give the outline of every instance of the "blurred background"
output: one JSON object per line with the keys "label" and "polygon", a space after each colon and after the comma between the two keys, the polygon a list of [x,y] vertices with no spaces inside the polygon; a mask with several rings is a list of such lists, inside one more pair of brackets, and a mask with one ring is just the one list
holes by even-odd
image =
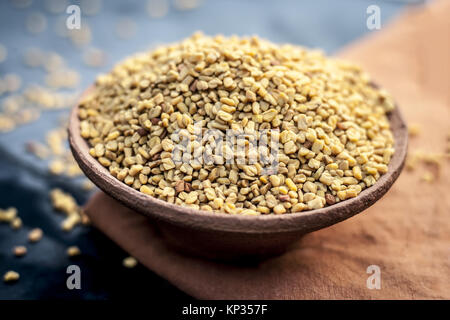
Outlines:
{"label": "blurred background", "polygon": [[[70,110],[80,93],[93,82],[99,73],[106,72],[116,63],[136,51],[147,50],[160,44],[180,40],[199,30],[211,35],[220,34],[257,35],[278,43],[290,43],[322,49],[331,55],[347,44],[371,32],[367,26],[367,8],[374,4],[380,7],[382,27],[408,6],[419,1],[334,0],[288,1],[258,0],[150,0],[146,1],[78,0],[6,0],[0,2],[0,210],[0,276],[10,269],[20,273],[20,281],[13,283],[0,282],[0,299],[50,299],[169,298],[187,296],[139,264],[134,268],[124,268],[122,261],[128,255],[99,232],[85,224],[79,209],[96,189],[84,177],[74,162],[66,143],[65,121]],[[80,266],[82,273],[82,290],[68,290],[66,286],[66,267],[72,264]],[[69,30],[65,23],[70,15],[65,12],[70,4],[80,7],[81,29]],[[70,202],[73,197],[76,201],[78,218],[68,222],[71,213],[56,202],[61,195]],[[37,243],[28,243],[28,233],[35,228],[43,229],[43,238]],[[19,258],[14,255],[13,247],[24,244],[28,249],[27,255]],[[69,246],[77,246],[82,253],[70,258],[66,251]],[[9,207],[18,209],[14,219],[6,218]]]}

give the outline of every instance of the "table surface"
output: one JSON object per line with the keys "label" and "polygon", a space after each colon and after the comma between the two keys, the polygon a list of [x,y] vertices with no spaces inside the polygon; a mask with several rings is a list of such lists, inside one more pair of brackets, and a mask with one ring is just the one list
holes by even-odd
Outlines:
{"label": "table surface", "polygon": [[[208,34],[258,35],[278,43],[291,43],[320,48],[331,54],[347,44],[369,32],[366,25],[367,14],[365,9],[374,2],[367,0],[272,1],[204,0],[193,10],[178,10],[171,0],[167,15],[157,19],[149,17],[146,8],[146,1],[98,1],[103,5],[97,15],[85,16],[81,7],[82,25],[89,25],[92,32],[92,43],[80,48],[74,46],[69,39],[57,36],[54,30],[55,23],[68,15],[64,12],[55,14],[48,11],[46,4],[53,1],[33,1],[29,7],[21,9],[14,6],[15,1],[0,1],[0,43],[8,49],[7,59],[0,64],[0,77],[13,72],[22,78],[22,89],[31,84],[43,84],[45,73],[42,69],[28,68],[23,64],[23,56],[28,47],[37,47],[48,52],[56,52],[63,56],[68,66],[81,74],[80,86],[70,91],[79,92],[93,82],[98,73],[105,72],[126,56],[158,44],[176,41],[200,30]],[[97,230],[90,227],[77,227],[68,234],[59,228],[63,217],[52,209],[48,194],[51,189],[57,187],[73,194],[80,204],[84,204],[90,194],[80,188],[80,180],[48,174],[48,163],[24,152],[24,145],[31,140],[44,141],[46,132],[57,126],[61,117],[67,115],[69,110],[44,111],[39,120],[22,126],[8,133],[0,133],[0,208],[16,207],[25,225],[19,230],[12,230],[7,224],[0,224],[0,275],[9,270],[19,271],[21,277],[18,283],[10,284],[0,283],[0,299],[81,299],[190,298],[154,273],[139,265],[133,269],[127,269],[122,266],[122,259],[128,255]],[[405,3],[401,1],[376,1],[380,8],[382,26],[404,9]],[[83,62],[82,55],[92,47],[102,49],[107,55],[107,63],[101,68],[88,67]],[[47,29],[37,35],[27,32],[25,22],[28,16],[36,12],[43,14],[47,21]],[[66,286],[66,267],[72,264],[78,265],[82,273],[81,290],[68,290]],[[135,35],[125,40],[118,38],[115,31],[117,24],[124,19],[135,22]],[[44,236],[40,242],[30,245],[26,241],[28,231],[36,227],[43,228]],[[28,248],[28,254],[20,259],[11,254],[13,246],[25,244]],[[66,248],[77,244],[83,254],[75,260],[67,258]],[[0,100],[4,100],[8,95],[1,95]]]}

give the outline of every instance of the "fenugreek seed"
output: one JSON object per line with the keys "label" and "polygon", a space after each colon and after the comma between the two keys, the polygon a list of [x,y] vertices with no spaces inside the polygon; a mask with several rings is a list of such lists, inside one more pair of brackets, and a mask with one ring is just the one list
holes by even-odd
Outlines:
{"label": "fenugreek seed", "polygon": [[273,187],[277,187],[280,186],[281,182],[281,179],[276,175],[271,175],[269,178],[270,182]]}
{"label": "fenugreek seed", "polygon": [[343,191],[339,191],[338,190],[337,195],[340,200],[344,200],[347,199],[347,191],[345,190],[341,190]]}
{"label": "fenugreek seed", "polygon": [[185,200],[185,203],[190,204],[192,204],[196,202],[198,197],[198,193],[194,191],[192,192],[190,192],[187,196]]}
{"label": "fenugreek seed", "polygon": [[105,149],[103,144],[97,144],[95,147],[95,153],[96,157],[102,157],[105,153]]}
{"label": "fenugreek seed", "polygon": [[81,222],[81,218],[79,214],[77,213],[70,213],[67,218],[64,219],[61,225],[62,230],[67,232],[70,231],[77,225]]}
{"label": "fenugreek seed", "polygon": [[148,135],[149,132],[144,128],[142,128],[142,127],[138,129],[137,132],[140,136],[144,136]]}
{"label": "fenugreek seed", "polygon": [[323,207],[324,206],[321,200],[321,198],[317,197],[308,202],[307,205],[310,210],[318,209]]}
{"label": "fenugreek seed", "polygon": [[27,248],[24,246],[17,246],[15,247],[14,247],[13,251],[15,256],[19,257],[24,256],[27,252]]}
{"label": "fenugreek seed", "polygon": [[270,109],[262,114],[263,120],[263,121],[267,122],[271,122],[275,117],[277,115],[277,111],[274,109]]}
{"label": "fenugreek seed", "polygon": [[408,125],[408,132],[410,136],[414,137],[419,135],[421,131],[421,126],[419,124],[413,123]]}
{"label": "fenugreek seed", "polygon": [[285,186],[280,186],[278,189],[281,194],[287,195],[289,191],[287,187]]}
{"label": "fenugreek seed", "polygon": [[313,158],[309,160],[308,165],[310,167],[314,169],[318,169],[319,168],[321,164],[320,161],[317,160]]}
{"label": "fenugreek seed", "polygon": [[192,185],[190,183],[186,182],[184,184],[184,190],[187,192],[191,192],[192,190]]}
{"label": "fenugreek seed", "polygon": [[422,181],[430,183],[434,181],[434,175],[430,172],[425,172],[422,176],[422,178],[421,176]]}
{"label": "fenugreek seed", "polygon": [[291,209],[291,210],[293,213],[298,212],[300,212],[308,208],[306,204],[302,203],[298,203],[294,205],[293,205]]}
{"label": "fenugreek seed", "polygon": [[28,238],[30,242],[37,242],[41,240],[43,235],[43,233],[42,229],[38,228],[35,228],[30,231],[28,235]]}
{"label": "fenugreek seed", "polygon": [[11,207],[5,210],[1,209],[0,210],[0,222],[11,222],[16,218],[17,214],[17,209],[13,207]]}
{"label": "fenugreek seed", "polygon": [[332,205],[335,204],[336,201],[334,196],[328,193],[326,195],[325,193],[325,198],[326,202],[328,205]]}
{"label": "fenugreek seed", "polygon": [[288,141],[288,142],[284,144],[284,150],[285,154],[292,154],[296,152],[298,148],[297,148],[296,144],[292,141]]}
{"label": "fenugreek seed", "polygon": [[285,182],[288,188],[293,191],[297,191],[297,187],[294,182],[293,182],[291,178],[286,178]]}
{"label": "fenugreek seed", "polygon": [[280,204],[278,205],[276,205],[273,209],[273,210],[275,214],[282,214],[286,212],[286,210],[284,206]]}
{"label": "fenugreek seed", "polygon": [[225,122],[228,122],[232,120],[233,118],[234,117],[230,114],[223,111],[219,111],[217,115],[217,117]]}
{"label": "fenugreek seed", "polygon": [[303,191],[308,193],[317,193],[317,185],[315,183],[308,181],[304,183],[303,187]]}
{"label": "fenugreek seed", "polygon": [[176,182],[175,186],[175,190],[178,194],[179,193],[184,191],[184,183],[186,183],[182,180],[180,180]]}
{"label": "fenugreek seed", "polygon": [[124,267],[128,268],[132,268],[136,267],[138,262],[137,261],[135,258],[130,256],[130,257],[125,258],[122,263]]}
{"label": "fenugreek seed", "polygon": [[225,79],[224,77],[223,83],[226,88],[232,88],[234,86],[234,82],[232,78],[228,77],[226,77]]}
{"label": "fenugreek seed", "polygon": [[143,167],[142,165],[135,165],[131,166],[131,167],[129,171],[129,174],[134,177],[135,176],[142,171]]}
{"label": "fenugreek seed", "polygon": [[3,277],[4,282],[13,282],[18,281],[20,277],[19,273],[10,270],[5,273]]}
{"label": "fenugreek seed", "polygon": [[144,185],[140,187],[140,192],[141,192],[148,195],[152,196],[154,195],[154,191],[147,186],[145,185]]}
{"label": "fenugreek seed", "polygon": [[81,254],[81,250],[76,246],[71,246],[67,248],[67,252],[66,250],[68,256],[71,257],[79,256]]}
{"label": "fenugreek seed", "polygon": [[16,230],[21,228],[22,226],[22,221],[20,217],[15,217],[11,222],[10,224],[12,228]]}

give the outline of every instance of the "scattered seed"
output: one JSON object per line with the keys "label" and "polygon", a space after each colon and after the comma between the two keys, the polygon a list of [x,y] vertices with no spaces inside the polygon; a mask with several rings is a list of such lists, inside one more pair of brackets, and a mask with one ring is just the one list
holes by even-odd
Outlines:
{"label": "scattered seed", "polygon": [[3,277],[5,283],[6,282],[13,282],[18,281],[20,277],[19,273],[10,270],[5,273]]}
{"label": "scattered seed", "polygon": [[28,235],[28,238],[30,242],[37,242],[41,240],[43,236],[43,232],[42,229],[38,228],[35,228],[30,231]]}
{"label": "scattered seed", "polygon": [[15,217],[10,223],[11,227],[15,230],[20,229],[22,226],[22,221],[20,217]]}
{"label": "scattered seed", "polygon": [[24,246],[15,246],[13,249],[14,255],[19,257],[24,256],[27,252],[27,248]]}
{"label": "scattered seed", "polygon": [[135,258],[130,256],[130,257],[125,258],[123,261],[123,266],[127,268],[134,268],[137,264],[138,263],[136,259]]}
{"label": "scattered seed", "polygon": [[419,124],[413,123],[408,125],[408,132],[411,137],[418,136],[421,132],[421,126]]}
{"label": "scattered seed", "polygon": [[0,209],[0,222],[4,222],[11,223],[17,216],[17,209],[13,207],[11,207],[7,209]]}
{"label": "scattered seed", "polygon": [[435,180],[435,179],[434,175],[430,172],[425,172],[422,176],[422,178],[421,178],[424,182],[431,183]]}
{"label": "scattered seed", "polygon": [[76,246],[71,246],[67,248],[67,254],[69,257],[73,257],[78,256],[81,254],[81,250]]}

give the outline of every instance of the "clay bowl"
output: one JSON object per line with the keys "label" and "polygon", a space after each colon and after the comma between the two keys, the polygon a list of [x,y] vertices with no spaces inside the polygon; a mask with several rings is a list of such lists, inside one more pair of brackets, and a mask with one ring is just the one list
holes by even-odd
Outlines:
{"label": "clay bowl", "polygon": [[395,152],[389,165],[388,173],[384,174],[373,186],[362,191],[358,196],[324,208],[297,213],[280,215],[244,216],[202,211],[171,204],[144,194],[128,186],[114,177],[94,158],[89,153],[89,146],[80,134],[78,114],[78,106],[72,109],[69,124],[69,141],[72,152],[81,169],[100,189],[126,206],[152,219],[167,243],[182,252],[208,258],[226,260],[253,257],[261,258],[282,253],[301,237],[306,234],[332,225],[354,216],[371,206],[387,192],[398,177],[403,167],[407,151],[407,127],[398,107],[388,116],[395,139]]}

